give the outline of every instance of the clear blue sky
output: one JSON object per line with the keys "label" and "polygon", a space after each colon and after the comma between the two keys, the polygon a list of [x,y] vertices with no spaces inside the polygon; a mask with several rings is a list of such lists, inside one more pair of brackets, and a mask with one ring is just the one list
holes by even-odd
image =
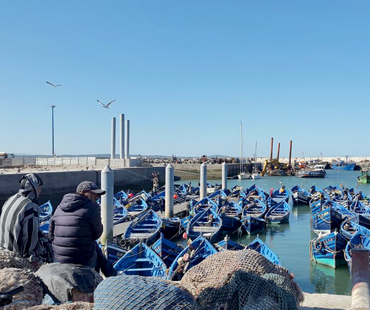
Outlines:
{"label": "clear blue sky", "polygon": [[[198,0],[176,1],[172,0],[128,1],[121,0],[101,1],[11,0],[0,3],[0,130],[0,151],[28,154],[51,154],[51,105],[55,104],[55,150],[57,155],[68,154],[110,153],[111,119],[122,114],[131,121],[130,154],[193,156],[217,154],[235,156],[240,156],[240,120],[244,123],[244,154],[252,157],[256,140],[258,156],[269,156],[271,137],[275,139],[274,154],[281,142],[280,157],[288,157],[289,141],[293,140],[293,157],[300,157],[304,151],[305,156],[369,156],[370,74],[370,1],[329,0],[239,1]],[[116,98],[110,109],[103,109],[96,100],[107,102]],[[63,86],[54,88],[47,85],[46,80]]]}

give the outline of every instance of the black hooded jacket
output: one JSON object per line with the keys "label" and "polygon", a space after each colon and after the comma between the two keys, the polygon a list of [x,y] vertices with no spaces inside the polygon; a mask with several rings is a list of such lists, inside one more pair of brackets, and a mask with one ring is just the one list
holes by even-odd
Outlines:
{"label": "black hooded jacket", "polygon": [[95,267],[96,261],[96,244],[95,240],[101,236],[103,230],[100,207],[98,204],[93,202],[86,197],[78,194],[66,194],[57,208],[50,221],[49,234],[53,247],[55,262],[78,264]]}

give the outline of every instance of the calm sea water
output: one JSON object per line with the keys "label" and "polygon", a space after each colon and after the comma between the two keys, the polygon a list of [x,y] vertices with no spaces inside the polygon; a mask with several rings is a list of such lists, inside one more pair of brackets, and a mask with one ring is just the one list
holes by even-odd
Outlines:
{"label": "calm sea water", "polygon": [[[317,236],[311,230],[310,221],[311,215],[309,206],[301,205],[292,207],[289,224],[269,226],[266,232],[259,236],[270,248],[276,252],[282,263],[282,265],[295,275],[295,281],[299,284],[303,291],[310,293],[324,293],[344,295],[351,295],[351,280],[347,265],[335,269],[311,262],[309,255],[309,241]],[[356,187],[364,192],[365,194],[370,195],[370,184],[357,185],[357,176],[361,175],[359,171],[349,171],[327,170],[326,178],[320,179],[302,179],[295,177],[272,177],[268,176],[258,180],[228,180],[227,187],[231,188],[236,185],[247,188],[255,183],[267,192],[272,188],[276,189],[280,187],[280,182],[290,190],[293,186],[298,185],[307,189],[313,185],[323,188],[330,185],[335,186]],[[244,235],[242,237],[234,236],[232,238],[242,244],[246,245],[256,237]],[[187,183],[191,181],[194,186],[200,180],[185,180],[177,183]],[[221,180],[208,180],[208,182],[221,184]],[[292,205],[291,197],[289,204]]]}

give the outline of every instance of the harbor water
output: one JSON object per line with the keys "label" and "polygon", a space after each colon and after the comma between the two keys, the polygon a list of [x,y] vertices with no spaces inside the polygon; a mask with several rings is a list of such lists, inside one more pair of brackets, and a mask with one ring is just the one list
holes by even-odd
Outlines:
{"label": "harbor water", "polygon": [[[289,224],[277,225],[268,225],[267,231],[259,236],[279,257],[283,266],[287,268],[295,276],[295,280],[300,286],[304,292],[311,293],[324,293],[342,295],[351,295],[351,279],[350,274],[346,265],[340,267],[336,269],[315,263],[310,261],[309,246],[309,241],[318,236],[311,229],[311,214],[309,206],[305,205],[292,206],[292,200],[290,196],[289,203],[292,207]],[[258,180],[228,180],[227,185],[228,188],[238,185],[245,189],[255,184],[261,187],[264,191],[269,193],[271,188],[278,189],[283,183],[289,191],[293,186],[298,185],[306,189],[314,185],[323,188],[330,185],[335,186],[341,186],[349,188],[354,187],[363,191],[366,195],[370,195],[370,184],[357,184],[357,177],[361,173],[357,171],[327,170],[326,177],[321,179],[319,178],[305,178],[303,179],[292,176],[288,177],[282,177],[266,176]],[[257,236],[249,236],[245,234],[241,236],[234,234],[231,238],[245,246]],[[175,183],[179,184],[191,182],[193,186],[200,180],[184,180]],[[207,180],[213,184],[222,184],[219,178],[218,180]]]}

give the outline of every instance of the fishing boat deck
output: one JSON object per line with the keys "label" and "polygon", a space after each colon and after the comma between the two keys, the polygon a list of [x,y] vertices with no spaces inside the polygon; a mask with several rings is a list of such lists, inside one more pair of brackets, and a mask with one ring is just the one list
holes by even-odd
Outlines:
{"label": "fishing boat deck", "polygon": [[[117,236],[123,234],[127,229],[132,221],[127,221],[113,226],[113,236]],[[187,210],[187,206],[188,202],[182,202],[184,203],[176,204],[174,206],[174,216],[175,216],[184,212]],[[162,219],[165,218],[165,214],[164,212],[162,213],[159,211],[156,212]],[[197,196],[193,196],[195,197],[190,197],[194,199],[200,198]]]}

